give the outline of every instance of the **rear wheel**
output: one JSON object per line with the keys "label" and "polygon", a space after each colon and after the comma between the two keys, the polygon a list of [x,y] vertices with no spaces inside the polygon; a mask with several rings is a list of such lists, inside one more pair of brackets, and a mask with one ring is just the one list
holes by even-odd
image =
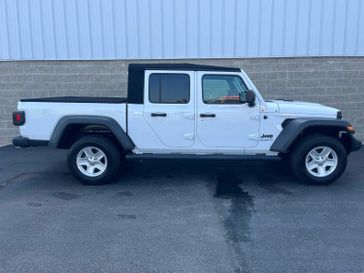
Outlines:
{"label": "rear wheel", "polygon": [[98,185],[108,183],[112,181],[117,176],[120,164],[121,156],[118,148],[109,138],[102,136],[85,136],[74,143],[70,149],[68,155],[68,165],[70,170],[74,176],[85,184],[90,185]]}
{"label": "rear wheel", "polygon": [[331,137],[320,135],[311,135],[301,140],[295,147],[290,158],[292,170],[297,177],[306,182],[312,184],[323,185],[328,184],[333,182],[341,176],[345,169],[347,164],[347,154],[345,148],[339,140]]}

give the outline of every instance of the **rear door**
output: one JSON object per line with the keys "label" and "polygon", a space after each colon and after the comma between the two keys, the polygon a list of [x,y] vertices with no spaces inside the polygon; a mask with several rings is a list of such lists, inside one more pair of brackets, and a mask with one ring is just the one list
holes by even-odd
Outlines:
{"label": "rear door", "polygon": [[259,107],[257,99],[255,105],[250,107],[247,103],[240,102],[239,96],[243,97],[248,88],[243,79],[240,73],[228,72],[197,72],[197,84],[198,88],[197,99],[197,137],[205,147],[210,148],[214,147],[220,150],[227,149],[231,149],[242,152],[246,147],[253,147],[258,144],[259,118]]}
{"label": "rear door", "polygon": [[195,120],[194,76],[194,72],[182,71],[169,71],[147,70],[145,73],[145,86],[144,90],[148,90],[144,94],[144,118],[163,144],[167,147],[188,147],[193,145],[194,141]]}

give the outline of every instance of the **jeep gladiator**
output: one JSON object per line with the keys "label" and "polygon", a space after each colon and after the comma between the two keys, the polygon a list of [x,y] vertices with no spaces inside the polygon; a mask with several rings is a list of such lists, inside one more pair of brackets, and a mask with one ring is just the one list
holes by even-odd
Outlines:
{"label": "jeep gladiator", "polygon": [[354,130],[351,124],[342,117],[341,110],[319,104],[285,100],[265,100],[245,72],[239,68],[189,64],[130,64],[128,68],[128,98],[110,97],[57,97],[21,99],[18,105],[18,111],[13,113],[13,124],[20,127],[20,136],[13,139],[13,144],[22,147],[46,145],[62,149],[68,149],[68,166],[73,175],[86,184],[102,184],[114,180],[124,159],[189,159],[288,160],[294,174],[301,179],[312,184],[327,184],[333,182],[345,171],[348,154],[361,148],[361,142],[354,138]]}

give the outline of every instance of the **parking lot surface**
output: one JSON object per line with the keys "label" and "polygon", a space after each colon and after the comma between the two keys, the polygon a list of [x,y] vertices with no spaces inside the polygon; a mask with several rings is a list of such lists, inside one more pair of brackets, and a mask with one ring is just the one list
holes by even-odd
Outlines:
{"label": "parking lot surface", "polygon": [[288,172],[288,166],[280,162],[198,161],[137,161],[125,162],[117,182],[102,186],[83,186],[69,174],[66,163],[66,151],[43,148],[17,149],[11,146],[0,148],[0,272],[37,272],[129,272],[133,273],[196,272],[300,272],[364,272],[364,151],[351,154],[346,173],[334,184],[327,186],[311,186],[302,184]]}

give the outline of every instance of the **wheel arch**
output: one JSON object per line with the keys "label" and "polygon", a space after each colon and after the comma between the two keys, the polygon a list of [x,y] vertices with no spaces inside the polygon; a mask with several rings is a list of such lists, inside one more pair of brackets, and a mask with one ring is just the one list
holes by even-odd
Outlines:
{"label": "wheel arch", "polygon": [[313,134],[318,134],[325,135],[338,138],[343,144],[347,150],[348,154],[351,150],[352,144],[352,135],[348,128],[350,124],[347,120],[331,119],[324,119],[302,118],[298,118],[296,119],[292,119],[286,120],[282,123],[283,129],[282,131],[273,143],[270,150],[284,154],[290,152],[292,148],[299,140],[308,135]]}
{"label": "wheel arch", "polygon": [[79,138],[81,133],[98,134],[110,134],[110,136],[116,140],[117,144],[119,144],[124,151],[129,151],[133,149],[134,145],[130,138],[119,124],[113,119],[109,117],[99,116],[91,116],[74,115],[70,116],[66,116],[61,118],[58,122],[54,129],[49,142],[49,146],[53,147],[58,148],[68,149],[72,144],[75,141]]}

